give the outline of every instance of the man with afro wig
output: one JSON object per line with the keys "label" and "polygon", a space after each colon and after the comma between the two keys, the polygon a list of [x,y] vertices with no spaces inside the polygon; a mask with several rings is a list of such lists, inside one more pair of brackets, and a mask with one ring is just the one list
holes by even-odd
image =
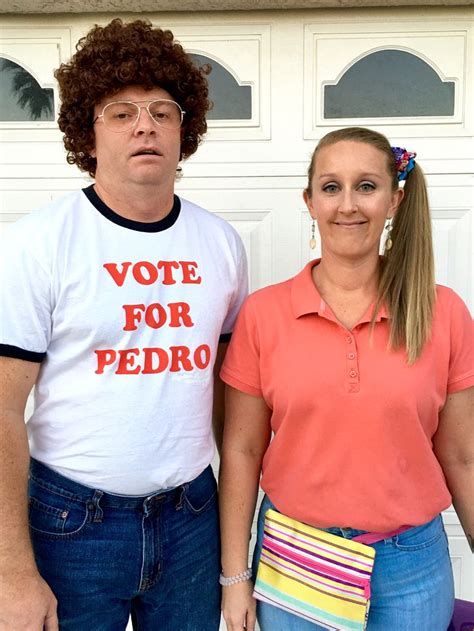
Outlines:
{"label": "man with afro wig", "polygon": [[[223,388],[217,376],[239,308],[247,292],[246,258],[240,238],[227,222],[174,193],[180,161],[194,154],[205,132],[208,107],[207,67],[198,68],[171,33],[142,20],[125,23],[116,18],[105,26],[96,26],[77,44],[75,56],[56,71],[61,100],[59,120],[69,163],[92,176],[93,184],[56,200],[12,225],[2,253],[2,327],[0,341],[1,406],[0,491],[2,506],[0,553],[0,628],[5,631],[121,631],[130,619],[139,631],[218,631],[220,616],[220,560],[216,482],[209,464],[222,434]],[[35,385],[34,410],[25,427],[24,414],[27,398]]]}

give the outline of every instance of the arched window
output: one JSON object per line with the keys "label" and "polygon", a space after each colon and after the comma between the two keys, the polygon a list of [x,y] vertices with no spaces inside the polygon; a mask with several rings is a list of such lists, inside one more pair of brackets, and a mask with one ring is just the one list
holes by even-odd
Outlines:
{"label": "arched window", "polygon": [[202,54],[192,54],[190,55],[197,65],[201,66],[207,64],[211,66],[212,72],[208,75],[209,91],[209,98],[214,104],[207,117],[210,120],[250,120],[252,117],[252,103],[251,86],[247,85],[240,85],[233,74],[217,61]]}
{"label": "arched window", "polygon": [[453,81],[444,81],[428,63],[416,55],[402,50],[390,49],[376,51],[360,59],[345,71],[336,84],[324,86],[324,119],[355,118],[452,116],[454,112],[455,85]]}
{"label": "arched window", "polygon": [[54,101],[53,88],[42,88],[36,79],[22,66],[7,58],[0,57],[0,121],[54,121]]}

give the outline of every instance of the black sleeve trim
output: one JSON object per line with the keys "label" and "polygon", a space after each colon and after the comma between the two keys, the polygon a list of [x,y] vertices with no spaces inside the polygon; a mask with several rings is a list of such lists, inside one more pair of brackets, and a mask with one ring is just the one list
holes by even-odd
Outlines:
{"label": "black sleeve trim", "polygon": [[41,353],[29,351],[23,349],[19,347],[14,346],[5,344],[0,344],[0,356],[9,357],[23,360],[32,362],[41,363],[46,356],[46,353]]}
{"label": "black sleeve trim", "polygon": [[226,343],[230,342],[232,335],[232,333],[224,333],[226,334],[221,334],[219,338],[219,343]]}

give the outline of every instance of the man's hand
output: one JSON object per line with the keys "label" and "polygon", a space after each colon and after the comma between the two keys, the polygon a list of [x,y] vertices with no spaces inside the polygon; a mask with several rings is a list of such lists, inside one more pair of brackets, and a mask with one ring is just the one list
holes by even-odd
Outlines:
{"label": "man's hand", "polygon": [[13,573],[8,575],[0,575],[0,631],[44,631],[59,631],[57,612],[57,601],[52,591],[42,577],[37,573]]}
{"label": "man's hand", "polygon": [[41,364],[7,357],[0,357],[0,503],[2,507],[0,515],[0,631],[57,631],[56,599],[36,568],[28,527],[28,506],[27,495],[29,455],[27,435],[24,419],[24,413],[27,397],[35,383]]}

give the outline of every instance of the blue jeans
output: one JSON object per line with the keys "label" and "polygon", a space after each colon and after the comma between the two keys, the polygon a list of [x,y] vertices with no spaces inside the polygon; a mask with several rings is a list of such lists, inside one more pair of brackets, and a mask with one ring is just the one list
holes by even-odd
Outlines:
{"label": "blue jeans", "polygon": [[[376,556],[371,582],[371,603],[367,631],[446,631],[452,616],[454,604],[454,585],[447,540],[441,517],[441,515],[424,525],[412,528],[397,536],[374,544]],[[318,631],[324,628],[268,604],[258,601],[257,614],[261,631]],[[254,572],[257,566],[262,544],[264,516],[267,510],[274,507],[265,495],[259,512],[257,541],[254,553]],[[327,531],[347,538],[351,538],[366,531],[343,528],[328,528]]]}
{"label": "blue jeans", "polygon": [[58,600],[58,611],[61,631],[119,631],[125,629],[130,615],[135,629],[142,631],[218,631],[220,618],[220,590],[218,581],[220,569],[220,553],[216,482],[210,467],[194,480],[173,490],[137,497],[115,495],[81,485],[58,474],[33,459],[30,468],[29,494],[30,530],[38,568]]}

